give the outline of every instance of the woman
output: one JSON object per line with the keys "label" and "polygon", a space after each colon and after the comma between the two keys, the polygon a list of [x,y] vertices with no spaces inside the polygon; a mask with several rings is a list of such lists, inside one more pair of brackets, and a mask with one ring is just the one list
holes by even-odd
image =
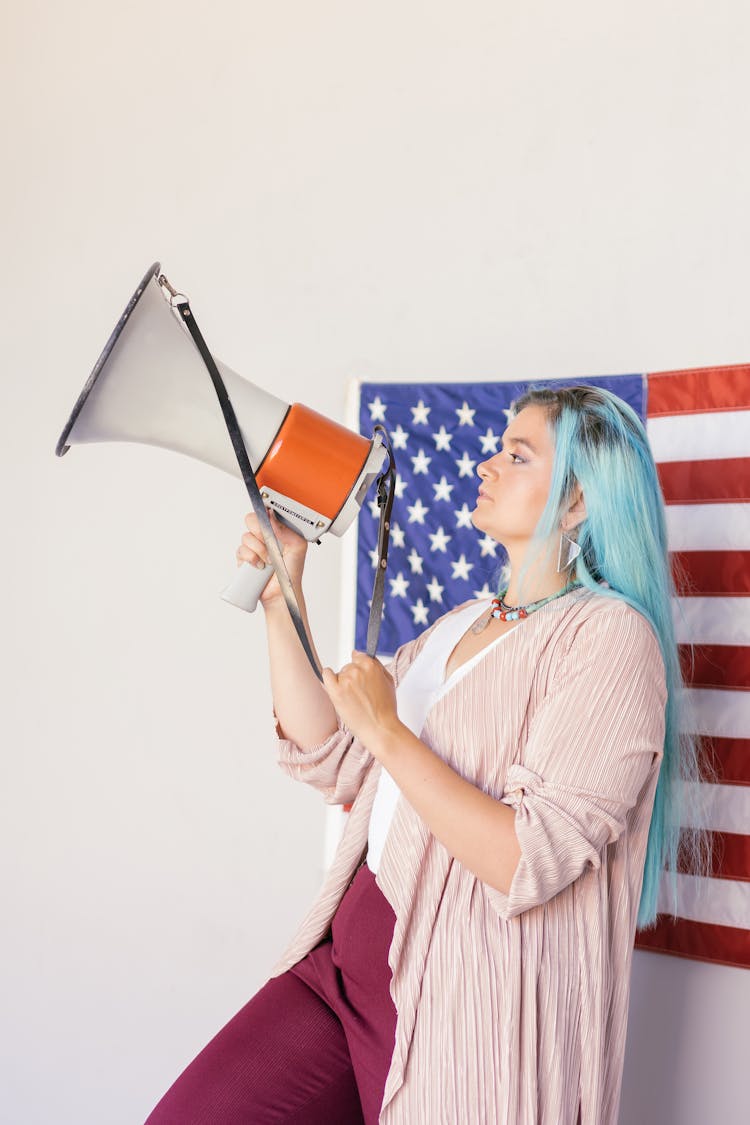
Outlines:
{"label": "woman", "polygon": [[[358,652],[338,674],[326,668],[322,687],[309,669],[274,579],[263,595],[281,765],[290,775],[316,786],[330,803],[354,802],[341,843],[317,900],[270,980],[188,1068],[149,1118],[150,1125],[242,1122],[329,1123],[544,1125],[616,1125],[623,1063],[634,930],[654,921],[660,870],[676,870],[677,839],[674,778],[698,776],[694,746],[678,736],[679,669],[671,623],[671,586],[661,494],[643,426],[628,405],[598,387],[530,390],[516,403],[499,452],[482,464],[473,525],[505,546],[509,562],[501,596],[458,606],[397,652],[389,668]],[[276,523],[288,570],[300,594],[306,543]],[[267,553],[250,514],[237,561],[263,565]]]}

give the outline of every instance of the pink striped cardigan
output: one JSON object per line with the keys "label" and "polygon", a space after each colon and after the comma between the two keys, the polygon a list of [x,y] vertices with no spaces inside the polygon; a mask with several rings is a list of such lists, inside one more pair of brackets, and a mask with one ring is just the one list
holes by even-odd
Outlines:
{"label": "pink striped cardigan", "polygon": [[[380,1116],[383,1125],[616,1125],[624,1056],[632,951],[650,818],[663,750],[665,693],[664,666],[653,630],[641,615],[615,599],[575,591],[534,613],[482,659],[429,712],[421,737],[460,774],[515,809],[521,858],[508,895],[483,883],[434,838],[403,797],[399,800],[376,880],[397,916],[389,960],[393,972],[391,991],[398,1014],[395,1045]],[[295,964],[327,934],[333,914],[366,848],[369,817],[381,766],[360,743],[342,727],[322,744],[306,751],[279,737],[280,764],[287,773],[320,789],[329,803],[354,802],[340,845],[317,898],[273,975]],[[397,651],[390,670],[398,683],[434,626]]]}

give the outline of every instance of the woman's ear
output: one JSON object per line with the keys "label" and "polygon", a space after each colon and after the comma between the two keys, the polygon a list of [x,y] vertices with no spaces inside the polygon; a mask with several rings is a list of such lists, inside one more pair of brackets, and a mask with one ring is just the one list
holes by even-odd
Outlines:
{"label": "woman's ear", "polygon": [[571,501],[561,523],[562,529],[568,532],[579,526],[587,518],[587,513],[583,491],[580,485],[576,485],[571,496]]}

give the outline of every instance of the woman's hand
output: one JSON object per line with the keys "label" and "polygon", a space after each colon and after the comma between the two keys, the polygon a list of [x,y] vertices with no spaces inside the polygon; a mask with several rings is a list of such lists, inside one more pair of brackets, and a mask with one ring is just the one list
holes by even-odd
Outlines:
{"label": "woman's hand", "polygon": [[[280,522],[271,509],[268,509],[269,519],[281,547],[285,565],[296,591],[300,589],[308,543],[303,537]],[[245,516],[245,523],[248,530],[242,537],[241,543],[236,553],[237,565],[247,563],[260,568],[269,562],[268,554],[257,517],[252,510]],[[275,601],[284,601],[277,578],[274,574],[259,599],[265,608]]]}
{"label": "woman's hand", "polygon": [[329,668],[324,668],[322,673],[324,687],[339,716],[350,731],[377,757],[379,743],[383,736],[395,734],[402,726],[397,714],[395,685],[391,676],[377,659],[355,650],[352,654],[352,662],[346,665],[336,674]]}

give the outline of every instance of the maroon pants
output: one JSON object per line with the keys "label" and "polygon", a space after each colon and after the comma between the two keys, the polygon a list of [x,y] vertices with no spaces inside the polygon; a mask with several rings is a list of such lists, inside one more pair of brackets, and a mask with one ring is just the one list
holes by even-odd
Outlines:
{"label": "maroon pants", "polygon": [[212,1040],[178,1078],[147,1119],[146,1125],[371,1125],[377,1123],[394,1044],[396,1013],[389,991],[391,975],[387,959],[396,917],[366,864],[360,868],[336,912],[330,936],[288,972],[269,981]]}

